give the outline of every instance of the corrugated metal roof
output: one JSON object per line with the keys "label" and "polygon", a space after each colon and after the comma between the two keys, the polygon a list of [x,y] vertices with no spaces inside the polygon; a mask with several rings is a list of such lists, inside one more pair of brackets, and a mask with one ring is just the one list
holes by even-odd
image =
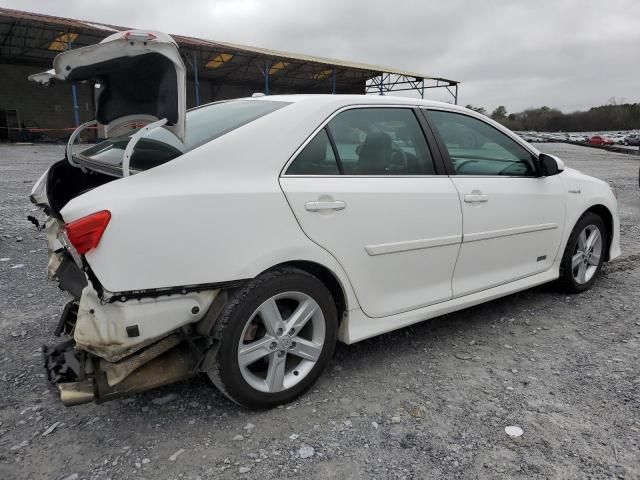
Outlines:
{"label": "corrugated metal roof", "polygon": [[[302,54],[225,42],[202,39],[194,37],[178,35],[172,35],[179,45],[200,49],[208,49],[219,51],[235,52],[252,55],[275,58],[279,60],[288,60],[328,67],[335,67],[359,72],[361,78],[370,78],[385,73],[401,75],[418,79],[438,80],[453,85],[459,82],[441,77],[432,76],[410,71],[383,66]],[[62,29],[78,31],[97,36],[102,32],[107,35],[116,31],[127,30],[131,28],[100,23],[53,16],[4,8],[0,8],[0,16],[7,20],[22,23],[28,22],[37,25],[45,25],[58,27]]]}

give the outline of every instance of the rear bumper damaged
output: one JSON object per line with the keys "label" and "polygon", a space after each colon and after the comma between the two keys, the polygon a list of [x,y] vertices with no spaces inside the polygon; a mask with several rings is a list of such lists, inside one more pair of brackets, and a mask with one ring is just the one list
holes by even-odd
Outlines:
{"label": "rear bumper damaged", "polygon": [[44,227],[49,250],[48,279],[54,281],[73,298],[64,307],[54,334],[68,339],[58,345],[43,348],[45,368],[49,381],[56,386],[64,405],[73,405],[94,401],[99,402],[140,392],[186,378],[198,372],[213,341],[209,335],[212,323],[211,313],[220,311],[219,304],[225,301],[227,285],[198,285],[115,293],[105,290],[84,258],[79,256],[68,242],[60,220],[50,217]]}
{"label": "rear bumper damaged", "polygon": [[79,299],[72,299],[63,310],[54,334],[71,337],[66,341],[52,347],[43,347],[45,368],[48,380],[57,387],[62,402],[69,406],[93,401],[100,402],[137,393],[184,379],[198,372],[205,353],[212,343],[209,336],[198,333],[197,325],[207,321],[206,315],[220,290],[191,292],[110,302],[103,301],[87,277]]}
{"label": "rear bumper damaged", "polygon": [[126,357],[166,336],[173,331],[189,324],[196,323],[202,319],[214,300],[217,291],[196,292],[153,298],[145,298],[123,302],[105,303],[100,299],[97,292],[90,283],[82,290],[74,332],[76,348],[89,352],[110,362],[116,362]]}
{"label": "rear bumper damaged", "polygon": [[73,339],[50,348],[46,346],[43,350],[45,367],[49,381],[57,388],[62,402],[66,407],[95,401],[102,402],[137,393],[168,384],[190,377],[198,371],[199,355],[195,355],[187,343],[178,338],[166,337],[164,344],[160,342],[121,362],[111,363],[75,348]]}

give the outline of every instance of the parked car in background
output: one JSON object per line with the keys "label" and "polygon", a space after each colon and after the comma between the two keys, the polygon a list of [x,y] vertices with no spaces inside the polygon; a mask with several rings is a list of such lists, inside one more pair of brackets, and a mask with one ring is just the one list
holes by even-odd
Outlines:
{"label": "parked car in background", "polygon": [[612,139],[608,137],[601,135],[596,135],[591,137],[590,137],[587,142],[590,145],[604,146],[607,145],[613,145],[614,143]]}
{"label": "parked car in background", "polygon": [[583,143],[587,140],[585,136],[571,134],[571,135],[568,136],[568,141],[572,142],[576,142]]}
{"label": "parked car in background", "polygon": [[[95,114],[98,123],[123,122],[134,114],[155,121],[138,130],[73,153],[71,137],[66,157],[50,167],[33,188],[31,199],[48,215],[45,230],[49,246],[49,276],[71,295],[56,330],[68,340],[44,351],[47,373],[66,405],[108,400],[170,383],[204,372],[229,399],[249,408],[265,408],[288,402],[309,388],[329,363],[337,340],[349,344],[554,280],[565,292],[578,293],[591,289],[604,263],[620,255],[617,201],[608,184],[567,167],[559,158],[540,152],[490,118],[454,105],[405,97],[354,95],[278,95],[220,101],[186,111],[184,66],[173,38],[161,33],[119,32],[100,43],[59,54],[54,63],[56,81],[102,81]],[[141,63],[152,73],[140,78],[130,70]]]}
{"label": "parked car in background", "polygon": [[635,133],[637,134],[631,134],[625,137],[624,141],[624,145],[633,146],[640,146],[640,134]]}

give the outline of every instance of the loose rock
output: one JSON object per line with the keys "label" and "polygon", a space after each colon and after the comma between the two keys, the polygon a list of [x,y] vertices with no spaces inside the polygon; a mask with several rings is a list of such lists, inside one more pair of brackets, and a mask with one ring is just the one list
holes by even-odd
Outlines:
{"label": "loose rock", "polygon": [[164,405],[168,403],[173,401],[177,396],[178,395],[171,393],[173,394],[168,394],[162,397],[156,398],[152,400],[152,403],[156,405]]}
{"label": "loose rock", "polygon": [[181,448],[169,457],[170,462],[171,461],[175,461],[179,456],[183,454],[185,450]]}
{"label": "loose rock", "polygon": [[313,447],[305,445],[303,445],[298,451],[299,454],[302,459],[310,458],[314,455],[315,451]]}

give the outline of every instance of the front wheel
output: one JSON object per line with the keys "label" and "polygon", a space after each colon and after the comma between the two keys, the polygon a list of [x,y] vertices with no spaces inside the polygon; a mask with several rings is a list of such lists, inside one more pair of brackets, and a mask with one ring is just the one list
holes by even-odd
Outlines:
{"label": "front wheel", "polygon": [[214,330],[214,336],[219,343],[215,365],[212,371],[207,372],[214,383],[228,398],[243,406],[256,409],[267,408],[291,401],[311,386],[329,362],[335,347],[338,323],[336,307],[329,290],[315,277],[297,268],[279,268],[265,273],[249,282],[231,297]]}
{"label": "front wheel", "polygon": [[560,276],[558,282],[561,289],[569,293],[579,293],[587,290],[592,287],[602,267],[608,243],[606,229],[602,218],[593,212],[587,212],[577,222],[568,240],[560,267]]}

